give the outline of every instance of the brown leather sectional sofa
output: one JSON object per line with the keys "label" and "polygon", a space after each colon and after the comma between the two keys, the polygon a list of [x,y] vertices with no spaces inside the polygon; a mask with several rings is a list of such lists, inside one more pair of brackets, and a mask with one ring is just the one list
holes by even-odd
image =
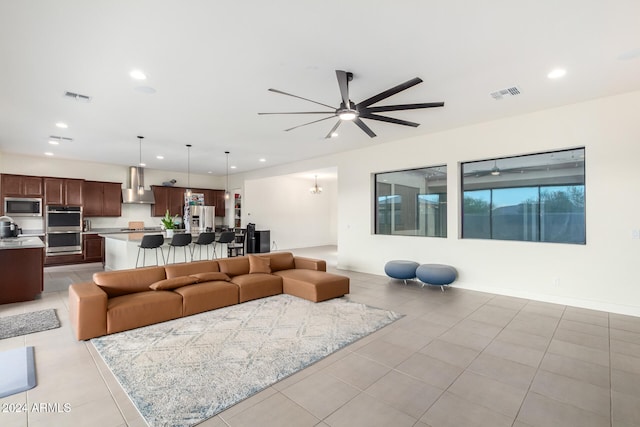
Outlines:
{"label": "brown leather sectional sofa", "polygon": [[72,284],[69,288],[69,309],[71,322],[78,340],[84,340],[148,325],[269,296],[285,293],[317,302],[349,294],[349,277],[326,273],[326,261],[295,256],[289,252],[273,253],[151,267],[94,273],[92,282]]}

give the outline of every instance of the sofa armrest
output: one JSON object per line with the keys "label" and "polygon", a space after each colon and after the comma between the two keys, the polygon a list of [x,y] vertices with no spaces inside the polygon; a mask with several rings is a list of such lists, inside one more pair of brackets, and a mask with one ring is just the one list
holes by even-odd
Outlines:
{"label": "sofa armrest", "polygon": [[69,313],[71,322],[78,340],[85,340],[107,334],[107,294],[98,286],[92,282],[80,283],[69,285]]}
{"label": "sofa armrest", "polygon": [[295,269],[304,269],[322,271],[326,271],[326,261],[324,260],[304,257],[294,256]]}

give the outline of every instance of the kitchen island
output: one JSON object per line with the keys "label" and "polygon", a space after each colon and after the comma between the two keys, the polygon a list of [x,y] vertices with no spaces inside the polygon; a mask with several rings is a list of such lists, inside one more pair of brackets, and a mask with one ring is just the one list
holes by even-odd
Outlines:
{"label": "kitchen island", "polygon": [[[161,249],[166,261],[171,237],[166,237],[166,233],[152,232],[132,232],[123,234],[122,233],[116,234],[107,233],[98,235],[105,238],[105,270],[118,270],[136,268],[136,259],[138,255],[139,246],[144,235],[151,234],[162,234],[165,238],[165,243]],[[176,262],[190,261],[190,252],[191,246],[186,248],[187,256],[185,261],[184,250],[181,248],[177,248],[176,255]],[[146,250],[146,266],[156,265],[155,250]],[[158,265],[164,264],[159,248],[158,251]],[[198,233],[192,233],[192,237],[193,241],[197,241]],[[142,266],[143,254],[140,250],[140,255],[139,266]],[[172,258],[171,262],[173,262],[173,248],[172,251]]]}
{"label": "kitchen island", "polygon": [[44,262],[44,244],[39,237],[18,237],[12,238],[0,239],[0,271],[2,271],[2,278],[0,282],[0,304],[28,301],[36,299],[43,292]]}

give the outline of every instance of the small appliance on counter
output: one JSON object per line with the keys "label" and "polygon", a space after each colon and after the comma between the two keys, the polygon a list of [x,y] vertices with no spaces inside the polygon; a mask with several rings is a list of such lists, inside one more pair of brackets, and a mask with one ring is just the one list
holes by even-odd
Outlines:
{"label": "small appliance on counter", "polygon": [[11,217],[5,216],[0,216],[0,238],[13,238],[17,237],[22,231],[20,227],[15,223]]}

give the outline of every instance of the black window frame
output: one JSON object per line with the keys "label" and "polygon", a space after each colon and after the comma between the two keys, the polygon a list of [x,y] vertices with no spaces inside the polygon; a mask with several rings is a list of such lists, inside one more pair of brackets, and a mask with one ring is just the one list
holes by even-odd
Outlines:
{"label": "black window frame", "polygon": [[[460,176],[460,220],[459,237],[463,239],[475,239],[548,243],[560,243],[585,245],[587,241],[586,232],[586,150],[584,146],[566,149],[542,152],[497,158],[461,162],[459,170]],[[476,188],[465,189],[465,172],[471,175],[473,171],[465,171],[466,165],[482,164],[493,162],[497,170],[498,162],[534,156],[548,156],[552,159],[561,157],[568,154],[575,155],[575,160],[567,161],[567,165],[574,161],[577,168],[581,168],[581,174],[574,175],[564,183],[561,178],[551,178],[559,181],[550,183],[549,178],[536,183],[535,178],[522,185],[506,185],[504,180],[500,185],[476,184]],[[534,239],[502,238],[495,237],[494,222],[496,208],[494,204],[494,190],[515,189],[518,188],[533,188],[537,190],[537,196],[535,218],[537,227]],[[547,237],[542,237],[543,229],[551,219],[550,215],[542,212],[542,208],[545,203],[541,195],[545,189],[555,187],[581,187],[581,194],[582,200],[581,211],[577,213],[581,216],[581,221],[575,221],[572,228],[576,229],[575,224],[581,224],[575,235],[580,239],[551,240]],[[488,221],[489,225],[488,237],[476,235],[469,236],[470,229],[465,226],[465,219],[469,219],[464,212],[467,205],[467,193],[474,191],[489,191]],[[581,181],[574,181],[578,175],[582,176]],[[521,166],[523,171],[531,166]],[[550,162],[547,167],[555,167]]]}
{"label": "black window frame", "polygon": [[[447,200],[448,196],[447,177],[447,164],[439,165],[372,173],[373,187],[373,222],[372,233],[376,235],[423,237],[432,237],[447,238]],[[379,181],[379,177],[404,173],[415,174],[422,172],[423,170],[425,174],[425,188],[411,186],[396,182],[390,183]],[[431,205],[437,212],[436,224],[432,227],[428,226],[432,216],[427,216],[427,212],[423,212],[424,217],[421,217],[421,210],[429,209],[429,202],[422,196],[438,194],[438,201],[437,206]],[[398,198],[408,198],[412,199],[407,203],[412,212],[393,210],[394,203],[392,201]],[[428,184],[429,173],[433,179],[437,176],[438,187],[444,186],[444,191],[430,192]],[[381,209],[381,198],[391,201],[387,209]],[[419,233],[421,220],[424,220],[424,234]],[[401,188],[403,192],[391,191],[397,187]],[[383,213],[388,221],[381,221]],[[384,188],[388,191],[380,191]],[[399,228],[394,227],[397,223]]]}

